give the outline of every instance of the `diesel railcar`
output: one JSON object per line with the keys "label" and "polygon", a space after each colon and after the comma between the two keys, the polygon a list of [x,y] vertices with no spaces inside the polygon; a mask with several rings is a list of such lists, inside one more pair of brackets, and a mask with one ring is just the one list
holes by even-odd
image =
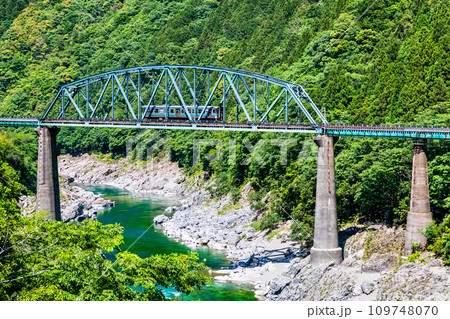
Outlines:
{"label": "diesel railcar", "polygon": [[[202,116],[202,120],[211,121],[217,121],[222,120],[222,108],[214,106],[208,106]],[[167,111],[167,118],[177,120],[186,120],[187,118],[185,110],[182,106],[168,106]],[[145,118],[148,119],[158,119],[162,121],[166,119],[166,107],[163,105],[158,105],[154,107],[153,112],[148,112]],[[194,106],[186,106],[187,111],[192,118],[195,118],[195,115],[199,116],[203,111],[204,107],[200,106],[197,107],[197,111],[195,114],[195,110]]]}

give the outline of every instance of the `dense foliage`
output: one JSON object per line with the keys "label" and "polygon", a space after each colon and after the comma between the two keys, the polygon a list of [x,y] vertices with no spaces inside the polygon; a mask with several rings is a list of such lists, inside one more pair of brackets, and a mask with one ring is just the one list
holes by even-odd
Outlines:
{"label": "dense foliage", "polygon": [[[14,170],[17,175],[18,181],[21,184],[27,187],[23,188],[23,192],[33,193],[36,189],[36,183],[37,169],[36,165],[37,157],[37,136],[33,133],[16,131],[14,134],[10,133],[5,133],[0,131],[0,162],[4,167],[5,170]],[[5,174],[0,174],[0,176],[11,176],[10,174],[4,173]],[[12,179],[5,177],[5,182]]]}
{"label": "dense foliage", "polygon": [[104,225],[94,220],[87,220],[80,223],[64,223],[53,221],[47,221],[41,218],[26,218],[14,213],[9,209],[9,214],[0,213],[0,237],[1,241],[0,254],[0,300],[166,300],[162,289],[172,287],[185,293],[191,293],[195,287],[200,287],[210,280],[205,273],[206,267],[197,261],[199,257],[195,254],[177,255],[158,255],[143,259],[134,254],[127,252],[117,252],[115,262],[106,259],[104,254],[123,244],[122,229],[119,225]]}
{"label": "dense foliage", "polygon": [[434,221],[429,225],[424,233],[427,239],[429,245],[428,250],[432,251],[445,260],[447,264],[450,264],[450,215],[447,215],[439,225]]}
{"label": "dense foliage", "polygon": [[23,9],[29,4],[29,0],[0,0],[0,15],[2,18],[0,22],[0,36],[7,30],[12,22],[18,15],[21,11]]}
{"label": "dense foliage", "polygon": [[[24,8],[0,38],[0,115],[29,116],[42,113],[61,85],[82,77],[113,69],[163,63],[180,64],[216,65],[259,72],[302,84],[319,107],[326,108],[327,121],[337,123],[450,125],[450,57],[448,53],[450,40],[450,3],[446,0],[331,0],[327,1],[309,0],[177,0],[107,0],[100,2],[81,0],[35,0]],[[295,218],[294,237],[305,238],[310,234],[313,221],[315,185],[315,147],[308,136],[283,136],[297,141],[289,147],[287,166],[282,163],[279,146],[266,143],[260,149],[260,156],[266,160],[263,166],[254,158],[246,165],[240,165],[249,154],[244,139],[255,145],[262,139],[281,138],[270,134],[241,133],[165,132],[172,140],[165,146],[171,148],[171,157],[193,175],[203,170],[216,177],[216,195],[232,192],[236,198],[245,182],[251,182],[256,191],[252,196],[255,208],[267,212],[261,226],[271,228],[280,220]],[[340,223],[374,221],[400,224],[404,222],[409,203],[412,149],[409,141],[342,139],[336,145],[337,187]],[[61,152],[109,152],[121,156],[125,155],[125,142],[137,131],[96,129],[65,129],[58,135]],[[448,212],[450,197],[449,157],[450,143],[441,141],[430,141],[428,154],[430,171],[430,191],[434,216],[440,221]],[[224,139],[221,148],[223,156],[211,161],[204,159],[194,167],[192,151],[195,139]],[[237,165],[229,165],[228,158],[230,149],[236,149]],[[217,154],[218,148],[202,145],[202,153]],[[236,140],[236,146],[229,144],[229,139]]]}

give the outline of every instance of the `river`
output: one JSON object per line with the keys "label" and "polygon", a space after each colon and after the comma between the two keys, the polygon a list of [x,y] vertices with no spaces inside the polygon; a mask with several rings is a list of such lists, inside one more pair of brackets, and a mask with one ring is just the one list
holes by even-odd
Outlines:
{"label": "river", "polygon": [[[105,224],[120,223],[124,228],[124,244],[122,249],[127,249],[132,245],[129,251],[144,258],[157,254],[186,253],[192,250],[188,247],[165,236],[161,230],[149,226],[153,225],[153,218],[163,213],[166,207],[174,205],[174,200],[161,196],[134,193],[111,187],[88,185],[78,185],[86,190],[91,191],[115,202],[117,206],[100,211],[97,217],[99,221]],[[230,283],[219,283],[215,282],[197,290],[187,296],[171,290],[167,290],[166,295],[171,298],[178,300],[244,300],[248,301],[257,299],[254,295],[252,285],[238,285]],[[199,248],[194,250],[198,253],[202,261],[213,270],[229,265],[226,255],[222,252],[206,248]]]}

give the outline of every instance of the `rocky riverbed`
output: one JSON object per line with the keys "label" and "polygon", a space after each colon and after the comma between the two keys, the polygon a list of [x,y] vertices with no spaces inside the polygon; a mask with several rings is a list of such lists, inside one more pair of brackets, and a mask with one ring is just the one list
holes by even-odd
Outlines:
{"label": "rocky riverbed", "polygon": [[[114,202],[104,199],[99,195],[95,195],[94,193],[86,191],[80,187],[69,184],[67,181],[60,181],[60,188],[61,210],[61,216],[63,221],[77,221],[79,222],[85,219],[91,219],[95,218],[99,210],[114,206]],[[29,215],[35,212],[36,208],[36,196],[22,196],[19,203],[23,214],[25,215]]]}
{"label": "rocky riverbed", "polygon": [[167,236],[175,238],[192,247],[206,245],[212,248],[225,250],[230,261],[230,267],[216,272],[215,280],[254,284],[256,289],[255,294],[262,299],[273,300],[446,300],[450,298],[450,273],[440,260],[429,253],[424,253],[412,263],[401,256],[404,244],[404,229],[379,225],[350,227],[340,232],[340,244],[344,251],[345,261],[339,265],[329,264],[313,269],[309,263],[309,251],[298,244],[289,240],[290,224],[281,225],[280,229],[270,233],[258,232],[251,225],[257,217],[246,198],[251,189],[248,184],[242,189],[240,201],[234,202],[229,195],[216,201],[205,189],[206,182],[200,176],[188,181],[176,164],[165,162],[160,163],[149,172],[147,167],[122,161],[113,161],[95,156],[84,155],[76,158],[65,156],[60,158],[60,173],[67,178],[83,183],[109,185],[137,192],[151,192],[169,195],[185,195],[181,205],[167,208],[166,214],[158,216],[154,219],[155,226],[162,227]]}
{"label": "rocky riverbed", "polygon": [[[225,250],[233,270],[225,270],[218,272],[216,279],[224,281],[228,280],[256,285],[258,290],[261,284],[266,285],[275,277],[282,274],[285,270],[290,260],[298,256],[301,248],[298,244],[288,239],[289,227],[280,231],[270,240],[264,237],[264,233],[255,231],[250,225],[255,218],[255,213],[251,210],[247,197],[251,189],[249,184],[242,189],[240,201],[234,203],[229,195],[218,200],[212,199],[205,187],[210,181],[203,175],[188,179],[176,164],[164,161],[143,165],[136,163],[131,164],[125,159],[117,161],[93,155],[86,154],[78,157],[64,156],[59,157],[59,173],[66,179],[79,183],[107,185],[125,189],[133,192],[161,194],[183,198],[181,206],[167,208],[167,215],[158,216],[153,222],[163,228],[166,235],[179,240],[188,246],[192,247],[205,245],[214,249]],[[245,269],[245,273],[235,273],[241,269]],[[262,272],[263,276],[258,275]]]}

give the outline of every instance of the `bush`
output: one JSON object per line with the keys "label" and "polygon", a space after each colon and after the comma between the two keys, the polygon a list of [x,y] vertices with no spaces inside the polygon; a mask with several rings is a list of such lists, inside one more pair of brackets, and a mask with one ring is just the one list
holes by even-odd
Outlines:
{"label": "bush", "polygon": [[429,245],[427,249],[433,252],[438,256],[442,257],[446,263],[446,264],[450,264],[450,215],[447,215],[439,225],[434,221],[427,227],[424,233],[427,239]]}
{"label": "bush", "polygon": [[298,221],[294,220],[294,222],[291,227],[292,227],[292,230],[290,238],[297,241],[301,242],[305,245],[308,246],[312,246],[313,244],[313,239],[314,229],[313,218],[309,218],[302,221]]}
{"label": "bush", "polygon": [[408,256],[408,261],[413,263],[414,262],[417,260],[421,261],[421,262],[425,259],[421,258],[420,257],[421,253],[420,252],[416,252]]}
{"label": "bush", "polygon": [[276,225],[281,219],[278,213],[271,213],[266,215],[265,215],[261,221],[261,229],[271,229],[275,228]]}

